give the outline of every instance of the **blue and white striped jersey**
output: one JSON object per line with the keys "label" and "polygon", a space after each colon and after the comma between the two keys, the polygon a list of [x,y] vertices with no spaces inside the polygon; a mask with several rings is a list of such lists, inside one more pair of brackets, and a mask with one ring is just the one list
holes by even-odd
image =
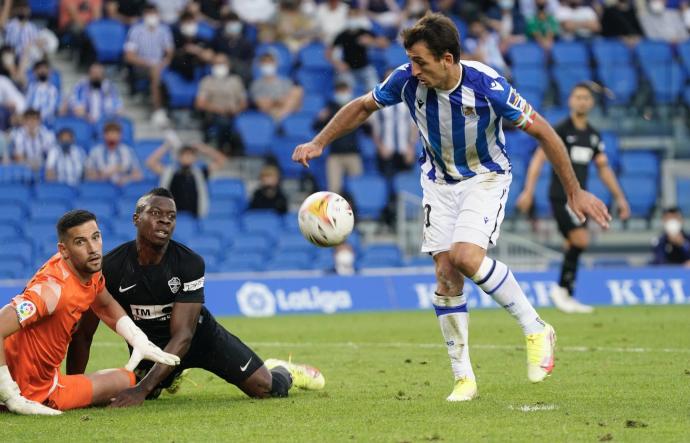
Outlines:
{"label": "blue and white striped jersey", "polygon": [[506,118],[524,130],[531,125],[535,114],[532,108],[505,79],[493,69],[479,62],[471,61],[461,61],[461,77],[457,85],[451,90],[428,89],[412,75],[410,63],[399,67],[374,89],[373,96],[380,108],[402,102],[406,104],[419,130],[424,146],[424,154],[420,160],[423,174],[429,179],[438,183],[454,183],[479,174],[491,172],[505,173],[510,171],[511,165],[507,154],[501,119]]}

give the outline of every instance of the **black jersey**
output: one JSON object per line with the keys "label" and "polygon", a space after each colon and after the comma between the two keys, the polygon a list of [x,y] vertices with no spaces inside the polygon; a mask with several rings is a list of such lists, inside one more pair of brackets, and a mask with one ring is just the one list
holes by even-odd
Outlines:
{"label": "black jersey", "polygon": [[[588,123],[586,129],[582,130],[576,128],[569,116],[555,127],[557,133],[563,141],[567,150],[578,181],[583,189],[586,189],[588,176],[589,166],[594,157],[604,151],[604,146],[600,136],[599,132]],[[550,199],[566,201],[567,197],[563,188],[555,172],[552,172],[549,194]]]}
{"label": "black jersey", "polygon": [[103,272],[108,290],[138,326],[146,333],[150,340],[163,349],[170,339],[170,319],[174,303],[181,302],[204,303],[204,279],[205,267],[203,258],[184,245],[171,240],[160,264],[145,266],[139,265],[135,241],[124,243],[107,254],[103,261]]}

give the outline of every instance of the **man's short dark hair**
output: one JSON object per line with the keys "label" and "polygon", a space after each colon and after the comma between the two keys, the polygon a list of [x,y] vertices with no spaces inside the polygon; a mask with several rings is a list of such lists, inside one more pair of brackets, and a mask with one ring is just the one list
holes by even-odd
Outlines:
{"label": "man's short dark hair", "polygon": [[450,19],[443,15],[438,13],[433,13],[423,17],[412,27],[402,31],[403,45],[408,50],[417,43],[422,41],[426,44],[433,55],[438,61],[447,52],[451,54],[455,63],[459,62],[460,56],[460,43],[458,31],[455,25]]}
{"label": "man's short dark hair", "polygon": [[583,81],[575,84],[572,89],[571,93],[575,91],[577,89],[583,89],[587,90],[593,97],[595,94],[595,85],[598,86],[596,83],[587,81]]}
{"label": "man's short dark hair", "polygon": [[42,66],[50,67],[50,64],[48,60],[44,58],[43,58],[34,63],[33,68],[31,68],[35,71],[38,68]]}
{"label": "man's short dark hair", "polygon": [[72,137],[74,137],[74,132],[71,128],[67,127],[62,127],[57,133],[58,138],[64,134],[68,134]]}
{"label": "man's short dark hair", "polygon": [[71,210],[64,214],[58,221],[56,225],[56,228],[59,241],[63,241],[69,229],[83,224],[92,220],[97,222],[96,216],[92,213],[86,210],[78,209]]}
{"label": "man's short dark hair", "polygon": [[28,109],[23,113],[23,117],[26,118],[36,118],[40,119],[41,117],[40,111],[39,111],[35,109]]}
{"label": "man's short dark hair", "polygon": [[137,214],[141,213],[146,205],[148,197],[163,197],[171,199],[174,199],[173,195],[167,188],[158,187],[149,191],[138,199],[135,211],[136,215]]}
{"label": "man's short dark hair", "polygon": [[142,12],[157,11],[157,7],[155,4],[148,2],[144,4],[142,8]]}
{"label": "man's short dark hair", "polygon": [[663,209],[662,214],[662,215],[673,214],[677,214],[682,216],[682,213],[679,207],[677,206],[671,206]]}
{"label": "man's short dark hair", "polygon": [[122,133],[122,129],[121,124],[115,121],[110,121],[105,124],[103,128],[103,133],[106,133],[112,131],[116,131],[120,133]]}

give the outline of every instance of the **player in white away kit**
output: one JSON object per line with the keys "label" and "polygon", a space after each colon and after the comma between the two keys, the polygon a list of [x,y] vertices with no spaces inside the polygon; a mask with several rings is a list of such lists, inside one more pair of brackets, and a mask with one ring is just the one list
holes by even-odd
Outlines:
{"label": "player in white away kit", "polygon": [[486,257],[487,248],[497,241],[511,179],[511,168],[502,128],[504,118],[538,139],[566,191],[570,207],[582,221],[587,214],[606,229],[610,217],[604,204],[591,194],[580,188],[562,141],[549,124],[537,114],[509,83],[490,67],[477,62],[461,61],[458,31],[450,20],[440,14],[429,14],[401,34],[411,63],[401,66],[371,92],[345,105],[313,140],[295,148],[292,159],[307,166],[309,160],[321,155],[325,146],[338,137],[358,127],[377,109],[403,102],[407,105],[424,141],[421,179],[425,217],[422,251],[432,254],[436,266],[437,290],[433,302],[447,347],[456,382],[448,401],[467,401],[477,396],[477,387],[468,351],[468,315],[465,297],[462,292],[465,276],[469,277],[517,320],[526,336],[528,377],[531,382],[541,382],[554,368],[555,330],[540,319],[506,264]]}

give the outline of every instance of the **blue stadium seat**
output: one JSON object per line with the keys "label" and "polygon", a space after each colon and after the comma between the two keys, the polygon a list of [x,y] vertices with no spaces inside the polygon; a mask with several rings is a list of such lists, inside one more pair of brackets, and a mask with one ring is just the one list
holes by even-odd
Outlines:
{"label": "blue stadium seat", "polygon": [[301,112],[312,116],[312,119],[326,106],[326,101],[322,95],[318,93],[313,93],[304,95]]}
{"label": "blue stadium seat", "polygon": [[677,178],[676,183],[676,192],[677,204],[680,208],[683,213],[687,216],[690,212],[690,178]]}
{"label": "blue stadium seat", "polygon": [[212,25],[207,22],[202,20],[198,22],[197,31],[196,37],[201,40],[206,42],[210,42],[214,38],[216,31]]}
{"label": "blue stadium seat", "polygon": [[0,241],[16,239],[20,234],[20,232],[16,225],[12,223],[2,223],[0,226]]}
{"label": "blue stadium seat", "polygon": [[222,239],[226,242],[231,240],[240,234],[240,227],[239,223],[235,218],[231,219],[209,218],[203,219],[199,221],[200,231],[203,235],[210,235]]}
{"label": "blue stadium seat", "polygon": [[244,183],[241,179],[225,178],[211,179],[208,184],[209,188],[209,192],[212,202],[216,199],[232,199],[240,201],[246,201],[246,192]]}
{"label": "blue stadium seat", "polygon": [[7,164],[9,165],[0,165],[0,183],[4,186],[8,183],[22,183],[27,184],[31,183],[34,177],[34,173],[29,166],[23,165]]}
{"label": "blue stadium seat", "polygon": [[100,142],[103,140],[103,129],[106,124],[112,122],[119,123],[122,129],[122,142],[131,146],[134,142],[134,124],[131,119],[124,116],[112,116],[101,119],[95,126],[95,139]]}
{"label": "blue stadium seat", "polygon": [[297,64],[301,66],[304,69],[323,71],[332,71],[332,65],[326,57],[325,51],[326,49],[322,43],[318,42],[313,42],[304,46],[297,55]]}
{"label": "blue stadium seat", "polygon": [[52,245],[52,250],[56,251],[57,235],[55,221],[32,222],[33,221],[23,226],[23,233],[25,238],[30,239],[37,245],[41,245],[48,242]]}
{"label": "blue stadium seat", "polygon": [[20,183],[2,183],[1,188],[2,192],[0,192],[0,202],[5,203],[15,203],[23,205],[29,201],[32,197],[31,187],[28,185]]}
{"label": "blue stadium seat", "polygon": [[24,262],[16,259],[12,257],[0,257],[0,278],[5,279],[9,279],[28,278],[30,275],[30,271],[27,270]]}
{"label": "blue stadium seat", "polygon": [[568,116],[569,112],[568,108],[564,106],[565,107],[552,107],[545,109],[541,113],[544,118],[552,125],[554,125],[558,123]]}
{"label": "blue stadium seat", "polygon": [[118,199],[115,204],[117,214],[119,214],[119,218],[128,222],[131,223],[132,217],[135,211],[136,207],[136,203],[139,197],[122,196]]}
{"label": "blue stadium seat", "polygon": [[134,236],[126,236],[110,235],[108,236],[104,236],[103,241],[103,254],[106,254],[117,247],[118,247],[124,243],[134,240]]}
{"label": "blue stadium seat", "polygon": [[198,235],[196,237],[190,240],[186,245],[199,254],[205,257],[208,256],[215,256],[221,253],[223,249],[223,244],[218,237],[206,235],[202,236]]}
{"label": "blue stadium seat", "polygon": [[306,240],[300,233],[296,232],[289,234],[281,234],[277,244],[276,255],[285,252],[302,252],[313,253],[315,246]]}
{"label": "blue stadium seat", "polygon": [[685,71],[686,76],[690,76],[690,40],[686,40],[685,42],[681,43],[677,46],[679,57]]}
{"label": "blue stadium seat", "polygon": [[551,53],[554,64],[560,66],[571,66],[575,65],[580,66],[589,66],[589,56],[587,48],[585,44],[578,41],[559,41],[554,44]]}
{"label": "blue stadium seat", "polygon": [[241,224],[245,232],[250,233],[258,233],[273,237],[279,236],[282,229],[282,218],[275,211],[269,210],[248,210],[242,217]]}
{"label": "blue stadium seat", "polygon": [[280,42],[275,42],[271,43],[263,43],[258,45],[255,50],[254,64],[254,78],[259,78],[258,65],[258,61],[261,55],[267,52],[272,52],[277,59],[278,69],[278,73],[284,76],[290,76],[293,64],[293,59],[291,51],[287,47],[287,46]]}
{"label": "blue stadium seat", "polygon": [[172,109],[190,109],[194,107],[194,102],[197,95],[198,89],[200,83],[199,79],[187,80],[175,71],[169,70],[165,70],[162,74],[161,79],[166,91],[168,99],[168,106]]}
{"label": "blue stadium seat", "polygon": [[598,39],[593,41],[592,46],[592,51],[595,61],[598,66],[630,66],[632,63],[632,57],[630,49],[620,40],[614,39]]}
{"label": "blue stadium seat", "polygon": [[544,50],[537,43],[531,42],[527,42],[525,43],[519,43],[511,46],[508,52],[509,57],[511,61],[511,65],[514,67],[523,66],[530,66],[543,67],[546,63]]}
{"label": "blue stadium seat", "polygon": [[216,198],[211,200],[209,210],[207,217],[217,220],[230,221],[243,211],[244,207],[244,202],[235,198]]}
{"label": "blue stadium seat", "polygon": [[687,85],[683,91],[683,102],[686,106],[690,107],[690,85]]}
{"label": "blue stadium seat", "polygon": [[334,83],[333,73],[330,71],[299,68],[296,73],[296,80],[303,88],[306,94],[317,94],[322,93],[325,91],[333,91]]}
{"label": "blue stadium seat", "polygon": [[420,181],[420,175],[418,171],[414,170],[409,172],[403,172],[396,174],[393,180],[393,191],[396,195],[401,192],[405,192],[422,198],[422,191]]}
{"label": "blue stadium seat", "polygon": [[358,268],[398,267],[403,265],[402,255],[399,249],[396,245],[374,245],[365,249],[357,260],[356,264]]}
{"label": "blue stadium seat", "polygon": [[384,54],[384,58],[386,65],[387,69],[394,69],[400,66],[409,62],[405,49],[399,44],[394,42],[385,49]]}
{"label": "blue stadium seat", "polygon": [[131,219],[118,218],[114,218],[111,221],[111,233],[119,237],[129,238],[134,239],[136,234],[136,230]]}
{"label": "blue stadium seat", "polygon": [[255,253],[265,255],[274,245],[273,241],[263,234],[255,233],[243,233],[232,240],[231,246],[226,253],[226,258],[232,255],[240,255],[248,253]]}
{"label": "blue stadium seat", "polygon": [[34,200],[29,203],[29,215],[33,223],[34,222],[50,222],[54,223],[66,212],[70,209],[70,205],[64,202],[52,199],[48,200]]}
{"label": "blue stadium seat", "polygon": [[300,270],[311,269],[313,261],[313,254],[303,251],[299,252],[282,253],[273,255],[272,259],[269,260],[264,269],[266,271]]}
{"label": "blue stadium seat", "polygon": [[115,185],[109,182],[99,182],[87,181],[80,184],[77,189],[79,197],[88,199],[97,198],[106,200],[113,202],[116,200],[120,193],[120,189]]}
{"label": "blue stadium seat", "polygon": [[311,269],[324,271],[331,272],[335,269],[335,265],[333,255],[331,249],[323,249],[325,253],[317,254],[311,265]]}
{"label": "blue stadium seat", "polygon": [[541,109],[543,100],[545,95],[544,91],[539,88],[531,88],[527,87],[520,90],[520,95],[537,111]]}
{"label": "blue stadium seat", "polygon": [[0,250],[0,257],[5,258],[14,258],[14,259],[22,262],[23,264],[28,265],[33,263],[33,246],[30,241],[22,239],[15,239],[3,243],[3,246]]}
{"label": "blue stadium seat", "polygon": [[119,63],[122,58],[127,29],[123,24],[116,20],[104,19],[91,22],[86,28],[86,32],[91,44],[95,51],[97,60],[102,63]]}
{"label": "blue stadium seat", "polygon": [[111,200],[96,197],[94,198],[86,198],[82,197],[74,201],[73,208],[85,209],[95,214],[98,220],[99,224],[107,223],[115,217],[115,208]]}
{"label": "blue stadium seat", "polygon": [[551,169],[550,164],[546,163],[543,168],[535,187],[534,198],[534,205],[535,215],[540,218],[548,217],[551,216],[552,211],[549,199],[549,190],[551,178]]}
{"label": "blue stadium seat", "polygon": [[271,142],[275,132],[275,125],[273,119],[267,115],[260,112],[252,111],[246,111],[236,117],[235,124],[236,128],[243,140],[245,147],[245,153],[250,156],[263,156],[269,152]]}
{"label": "blue stadium seat", "polygon": [[28,3],[31,9],[31,13],[33,17],[54,18],[58,15],[59,0],[29,0]]}
{"label": "blue stadium seat", "polygon": [[76,143],[88,150],[92,145],[94,138],[94,129],[91,123],[86,120],[79,117],[71,116],[59,116],[54,119],[53,124],[53,129],[55,133],[57,133],[64,128],[68,128],[72,130],[74,134]]}
{"label": "blue stadium seat", "polygon": [[300,232],[299,229],[298,214],[295,212],[289,212],[283,216],[283,225],[285,230],[289,232]]}
{"label": "blue stadium seat", "polygon": [[597,72],[598,77],[602,84],[612,91],[614,95],[611,99],[607,97],[608,102],[615,105],[623,105],[628,104],[637,91],[638,87],[638,78],[636,70],[631,66],[623,64],[619,65],[599,65]]}
{"label": "blue stadium seat", "polygon": [[349,177],[346,181],[346,189],[353,198],[356,211],[360,219],[377,219],[387,204],[389,199],[388,188],[385,181],[382,177],[373,175],[365,175],[357,177]]}
{"label": "blue stadium seat", "polygon": [[197,220],[185,214],[179,214],[176,223],[175,230],[172,238],[185,244],[186,244],[190,241],[198,238],[199,228]]}
{"label": "blue stadium seat", "polygon": [[563,65],[561,66],[554,66],[552,69],[552,74],[557,87],[559,100],[561,104],[566,105],[571,89],[578,83],[584,81],[592,80],[593,76],[589,67],[585,65]]}
{"label": "blue stadium seat", "polygon": [[299,138],[306,140],[310,140],[315,134],[313,127],[314,117],[308,113],[298,112],[290,115],[285,118],[282,123],[282,131],[285,136]]}
{"label": "blue stadium seat", "polygon": [[602,141],[604,144],[604,148],[610,165],[614,171],[618,171],[620,167],[620,154],[619,139],[616,133],[609,131],[602,131],[601,134]]}
{"label": "blue stadium seat", "polygon": [[283,178],[297,178],[302,176],[306,170],[301,164],[292,161],[292,154],[295,147],[304,142],[311,139],[311,137],[275,137],[271,144],[271,152],[275,157],[280,168]]}
{"label": "blue stadium seat", "polygon": [[158,186],[158,182],[156,181],[143,180],[141,181],[129,183],[121,187],[122,197],[127,198],[132,198],[137,199],[152,189]]}
{"label": "blue stadium seat", "polygon": [[631,176],[645,176],[654,178],[658,177],[660,169],[659,157],[655,152],[649,151],[625,151],[620,154],[621,173]]}
{"label": "blue stadium seat", "polygon": [[420,255],[411,257],[405,261],[406,266],[415,267],[425,267],[434,266],[433,259],[428,255]]}
{"label": "blue stadium seat", "polygon": [[657,67],[671,62],[673,58],[672,48],[670,44],[661,41],[643,40],[637,44],[634,50],[639,64],[644,70],[647,65],[651,69],[656,69]]}
{"label": "blue stadium seat", "polygon": [[647,69],[646,75],[650,82],[654,93],[654,99],[657,104],[673,104],[677,102],[685,82],[685,76],[680,66],[677,62],[673,61],[665,65],[657,66],[652,69]]}
{"label": "blue stadium seat", "polygon": [[242,254],[235,254],[229,255],[220,263],[219,268],[221,268],[223,272],[254,272],[263,270],[264,265],[266,260],[263,254],[260,254],[249,252]]}
{"label": "blue stadium seat", "polygon": [[27,210],[23,204],[18,204],[15,202],[0,202],[0,224],[10,223],[18,226],[22,226],[26,221]]}
{"label": "blue stadium seat", "polygon": [[160,146],[164,143],[164,139],[138,139],[133,144],[133,148],[137,156],[142,163]]}
{"label": "blue stadium seat", "polygon": [[524,66],[516,66],[512,71],[512,77],[514,86],[521,92],[526,88],[540,91],[543,95],[549,87],[549,78],[545,66],[534,65],[526,65]]}
{"label": "blue stadium seat", "polygon": [[66,184],[56,183],[39,183],[34,186],[34,194],[37,199],[48,200],[54,199],[68,202],[77,197],[77,189]]}
{"label": "blue stadium seat", "polygon": [[658,184],[655,178],[647,176],[639,176],[635,175],[623,175],[619,177],[619,181],[626,196],[634,196],[628,199],[633,217],[641,217],[648,218],[655,207],[658,193]]}
{"label": "blue stadium seat", "polygon": [[528,134],[521,130],[516,129],[514,130],[504,130],[506,150],[512,161],[514,157],[530,158],[537,146],[537,141]]}
{"label": "blue stadium seat", "polygon": [[587,184],[587,190],[592,193],[603,201],[606,205],[610,207],[612,200],[612,195],[608,189],[603,183],[600,179],[598,175],[597,169],[593,164],[590,168]]}

